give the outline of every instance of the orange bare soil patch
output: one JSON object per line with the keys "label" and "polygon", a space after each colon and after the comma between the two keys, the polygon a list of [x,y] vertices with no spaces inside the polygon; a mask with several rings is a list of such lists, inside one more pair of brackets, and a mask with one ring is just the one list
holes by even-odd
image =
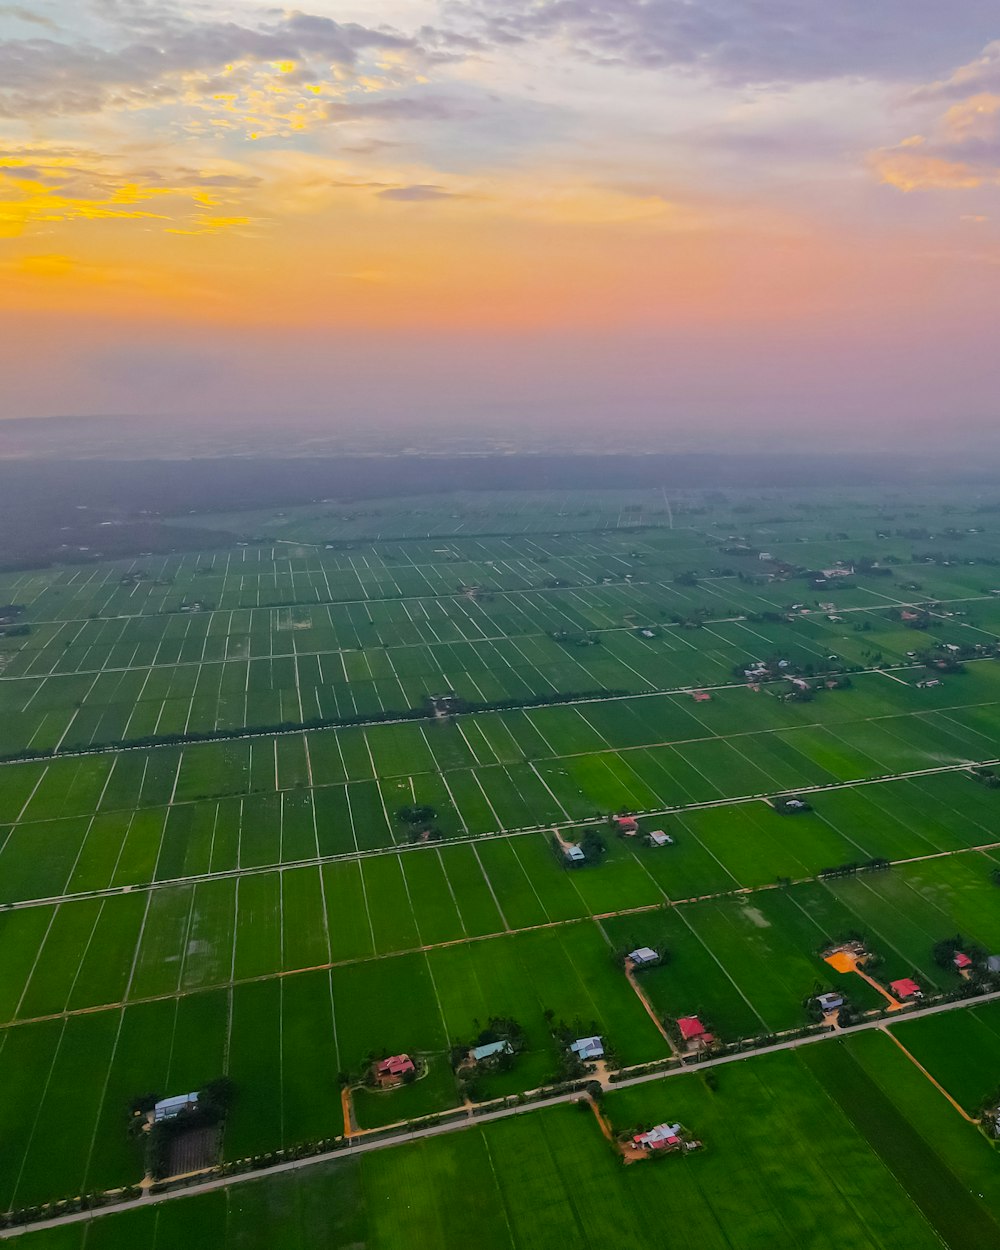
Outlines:
{"label": "orange bare soil patch", "polygon": [[614,1136],[610,1124],[603,1114],[597,1102],[592,1098],[587,1098],[603,1135],[621,1157],[626,1165],[639,1162],[648,1157],[648,1153],[634,1146],[632,1142],[621,1142]]}
{"label": "orange bare soil patch", "polygon": [[902,1010],[906,1005],[895,998],[879,983],[864,971],[861,966],[866,956],[863,950],[856,950],[849,947],[843,947],[831,952],[823,958],[836,971],[843,974],[854,973],[864,980],[886,999],[889,1005],[888,1010]]}
{"label": "orange bare soil patch", "polygon": [[344,1086],[341,1091],[341,1096],[344,1126],[344,1133],[345,1137],[349,1137],[356,1131],[353,1120],[353,1108],[352,1104],[351,1091],[349,1086]]}

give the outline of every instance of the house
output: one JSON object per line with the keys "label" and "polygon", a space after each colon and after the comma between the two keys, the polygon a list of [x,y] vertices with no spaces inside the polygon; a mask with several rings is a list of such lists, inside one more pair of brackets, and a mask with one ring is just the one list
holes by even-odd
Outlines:
{"label": "house", "polygon": [[796,798],[791,798],[786,801],[785,806],[790,809],[797,810],[805,809],[806,805],[803,801]]}
{"label": "house", "polygon": [[575,844],[569,844],[564,849],[564,855],[567,860],[571,862],[578,863],[585,862],[586,858],[585,854],[579,845]]}
{"label": "house", "polygon": [[844,1004],[843,996],[835,992],[827,992],[816,996],[816,1002],[824,1014],[840,1009]]}
{"label": "house", "polygon": [[657,963],[660,959],[658,952],[647,946],[643,946],[629,953],[628,958],[634,966],[639,967]]}
{"label": "house", "polygon": [[972,968],[972,960],[966,953],[962,952],[956,951],[953,957],[953,962],[956,969],[961,970]]}
{"label": "house", "polygon": [[408,1073],[415,1071],[415,1065],[408,1055],[401,1054],[381,1060],[377,1065],[376,1074],[380,1080],[391,1079],[400,1079]]}
{"label": "house", "polygon": [[638,824],[634,817],[626,815],[621,815],[614,818],[616,825],[617,823],[619,833],[627,835],[635,834],[638,830]]}
{"label": "house", "polygon": [[682,1017],[677,1020],[677,1025],[683,1041],[687,1043],[695,1042],[705,1045],[710,1045],[714,1040],[713,1035],[706,1030],[698,1017]]}
{"label": "house", "polygon": [[603,1039],[599,1036],[577,1039],[570,1045],[569,1049],[578,1056],[580,1060],[585,1061],[604,1058],[604,1052]]}
{"label": "house", "polygon": [[508,1040],[505,1039],[475,1047],[471,1052],[472,1059],[477,1063],[481,1062],[499,1055],[513,1053],[513,1048]]}
{"label": "house", "polygon": [[633,1139],[634,1146],[641,1149],[652,1150],[675,1148],[682,1144],[680,1124],[668,1124],[664,1123],[656,1126],[647,1132],[635,1135]]}
{"label": "house", "polygon": [[922,992],[918,984],[911,978],[903,978],[890,983],[890,988],[899,999],[905,999],[917,997],[922,997]]}
{"label": "house", "polygon": [[992,973],[996,973],[1000,972],[1000,955],[992,955],[988,957],[986,964],[987,970]]}
{"label": "house", "polygon": [[654,830],[647,835],[650,846],[659,847],[673,844],[673,838],[661,830]]}
{"label": "house", "polygon": [[199,1099],[198,1091],[162,1099],[154,1104],[153,1113],[153,1118],[156,1123],[175,1118],[180,1115],[193,1111],[197,1106]]}
{"label": "house", "polygon": [[708,692],[699,690],[699,691],[692,691],[692,697],[695,701],[700,703],[703,702],[711,701],[711,696]]}
{"label": "house", "polygon": [[640,632],[642,637],[649,638],[654,638],[655,636],[654,631],[648,628],[643,628]]}

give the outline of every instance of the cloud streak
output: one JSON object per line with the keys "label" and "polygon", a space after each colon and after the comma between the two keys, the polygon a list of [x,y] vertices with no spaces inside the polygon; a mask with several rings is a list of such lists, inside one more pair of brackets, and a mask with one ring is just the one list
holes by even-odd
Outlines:
{"label": "cloud streak", "polygon": [[923,78],[946,67],[997,34],[995,16],[981,0],[955,0],[946,10],[935,0],[835,0],[652,0],[453,0],[446,9],[455,22],[497,47],[510,47],[555,38],[576,53],[599,62],[656,70],[671,69],[705,73],[733,83],[798,82],[855,76],[904,81]]}
{"label": "cloud streak", "polygon": [[113,47],[41,37],[0,42],[0,115],[13,118],[99,112],[107,108],[150,108],[202,94],[224,91],[234,67],[291,66],[300,81],[310,71],[349,78],[352,70],[360,74],[370,57],[412,58],[418,64],[428,64],[439,54],[421,47],[412,36],[300,12],[286,13],[254,25],[217,21],[193,21],[143,8],[142,30],[126,29],[126,39]]}

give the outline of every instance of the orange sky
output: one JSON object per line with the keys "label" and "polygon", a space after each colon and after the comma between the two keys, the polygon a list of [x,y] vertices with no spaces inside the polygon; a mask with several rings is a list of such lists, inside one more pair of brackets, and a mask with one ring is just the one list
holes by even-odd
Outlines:
{"label": "orange sky", "polygon": [[[463,413],[478,390],[474,362],[505,341],[521,375],[509,403],[523,411],[534,379],[554,419],[572,421],[556,386],[614,397],[638,421],[670,422],[660,389],[674,380],[687,405],[699,400],[694,360],[752,379],[746,405],[786,426],[805,419],[811,395],[820,414],[831,383],[842,396],[845,354],[856,371],[853,411],[897,393],[902,406],[941,404],[941,361],[962,362],[944,395],[974,423],[993,408],[1000,252],[1000,46],[970,13],[931,40],[890,3],[882,14],[885,64],[872,54],[863,5],[847,0],[837,16],[804,2],[801,29],[767,37],[771,0],[715,0],[713,16],[750,35],[741,42],[673,23],[678,0],[616,0],[603,24],[584,21],[585,5],[511,0],[311,5],[305,12],[223,5],[40,1],[29,10],[0,6],[0,358],[17,375],[0,404],[0,416],[115,410],[177,412],[317,408],[335,388],[353,396],[350,416],[331,406],[330,421],[355,420],[385,383],[362,372],[377,357],[390,370],[416,340],[437,394],[421,397],[445,413],[456,397],[442,381],[460,362]],[[665,375],[619,367],[639,340],[673,362]],[[156,380],[193,359],[201,389],[143,385],[143,360]],[[347,336],[358,350],[323,369],[328,336]],[[503,411],[504,388],[485,362],[479,382]],[[787,347],[805,334],[813,345],[805,356]],[[735,400],[725,387],[711,416]]]}

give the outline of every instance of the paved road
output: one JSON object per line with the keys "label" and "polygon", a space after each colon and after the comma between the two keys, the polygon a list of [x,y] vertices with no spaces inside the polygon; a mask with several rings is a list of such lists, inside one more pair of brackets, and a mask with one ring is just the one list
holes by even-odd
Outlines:
{"label": "paved road", "polygon": [[[398,1133],[372,1141],[362,1140],[345,1148],[277,1164],[270,1168],[224,1177],[217,1177],[179,1189],[129,1202],[109,1205],[95,1211],[83,1211],[22,1227],[0,1231],[0,1240],[17,1237],[39,1229],[47,1229],[99,1219],[109,1215],[176,1200],[319,1165],[448,1133],[465,1130],[473,1125],[484,1124],[576,1101],[583,1095],[571,1091],[524,1105],[503,1108],[476,1116]],[[745,1053],[722,1056],[689,1067],[636,1075],[606,1086],[610,1091],[668,1079],[727,1064],[752,1061],[758,1057],[822,1043],[844,1035],[839,1032],[826,1032],[786,1041]],[[890,1021],[881,1018],[865,1022],[850,1029],[850,1033],[886,1028],[889,1023],[896,1025],[910,1018],[935,1015],[1000,999],[1000,990],[972,999],[965,999],[907,1011]]]}

